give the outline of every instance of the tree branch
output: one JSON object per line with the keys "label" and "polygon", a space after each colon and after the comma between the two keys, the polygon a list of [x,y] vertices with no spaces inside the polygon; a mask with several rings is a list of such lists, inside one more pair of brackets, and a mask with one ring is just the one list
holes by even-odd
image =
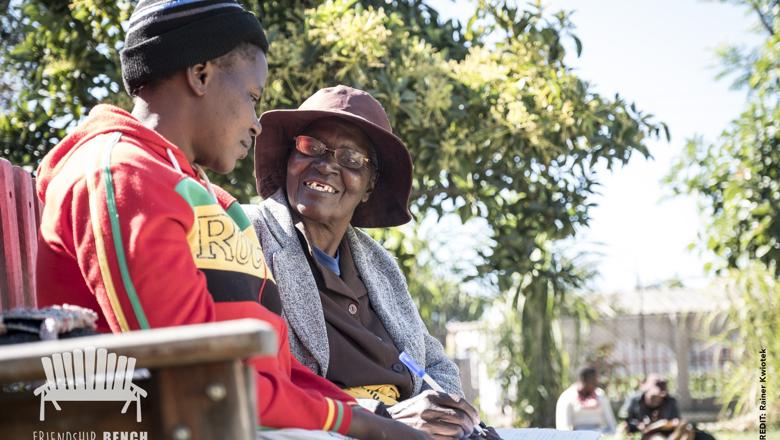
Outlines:
{"label": "tree branch", "polygon": [[[755,12],[758,14],[760,22],[770,35],[770,36],[774,36],[775,34],[771,17],[763,12],[760,7],[756,1],[751,1],[750,4]],[[772,8],[770,5],[770,11]]]}

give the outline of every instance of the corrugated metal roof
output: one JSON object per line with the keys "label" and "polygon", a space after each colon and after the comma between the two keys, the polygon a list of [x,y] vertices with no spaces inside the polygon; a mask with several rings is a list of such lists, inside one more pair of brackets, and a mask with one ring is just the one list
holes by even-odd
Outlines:
{"label": "corrugated metal roof", "polygon": [[602,309],[606,306],[614,310],[611,314],[624,315],[686,313],[692,313],[713,312],[725,309],[730,302],[724,285],[713,284],[707,287],[694,289],[686,288],[667,288],[635,290],[603,294],[596,294],[591,297],[598,309]]}

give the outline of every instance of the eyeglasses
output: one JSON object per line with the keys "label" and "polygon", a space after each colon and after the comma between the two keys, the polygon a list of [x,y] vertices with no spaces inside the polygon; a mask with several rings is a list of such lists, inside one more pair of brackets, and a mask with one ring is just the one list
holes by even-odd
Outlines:
{"label": "eyeglasses", "polygon": [[349,148],[330,148],[321,141],[312,137],[302,135],[295,137],[295,148],[300,153],[310,157],[321,157],[330,151],[333,154],[338,164],[346,168],[353,170],[360,170],[367,164],[371,162],[371,159],[363,153]]}

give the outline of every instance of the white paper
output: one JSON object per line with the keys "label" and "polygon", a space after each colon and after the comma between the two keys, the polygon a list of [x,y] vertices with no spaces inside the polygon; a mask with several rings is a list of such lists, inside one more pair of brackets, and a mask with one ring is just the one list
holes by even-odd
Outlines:
{"label": "white paper", "polygon": [[593,431],[563,431],[552,429],[544,429],[525,428],[521,429],[495,429],[503,440],[599,440],[601,437],[601,433]]}

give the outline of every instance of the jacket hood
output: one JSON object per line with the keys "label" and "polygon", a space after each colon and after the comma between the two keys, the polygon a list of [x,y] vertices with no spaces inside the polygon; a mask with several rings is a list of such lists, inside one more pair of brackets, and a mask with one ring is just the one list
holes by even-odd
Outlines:
{"label": "jacket hood", "polygon": [[72,153],[90,140],[100,135],[115,132],[120,132],[125,136],[137,139],[144,148],[151,150],[167,159],[167,150],[171,151],[181,166],[185,173],[195,175],[186,157],[181,150],[157,132],[144,126],[134,117],[126,111],[111,105],[102,104],[95,107],[91,110],[86,120],[81,123],[73,132],[68,135],[46,155],[39,166],[36,174],[38,194],[41,201],[46,204],[45,195],[49,183],[68,160]]}

